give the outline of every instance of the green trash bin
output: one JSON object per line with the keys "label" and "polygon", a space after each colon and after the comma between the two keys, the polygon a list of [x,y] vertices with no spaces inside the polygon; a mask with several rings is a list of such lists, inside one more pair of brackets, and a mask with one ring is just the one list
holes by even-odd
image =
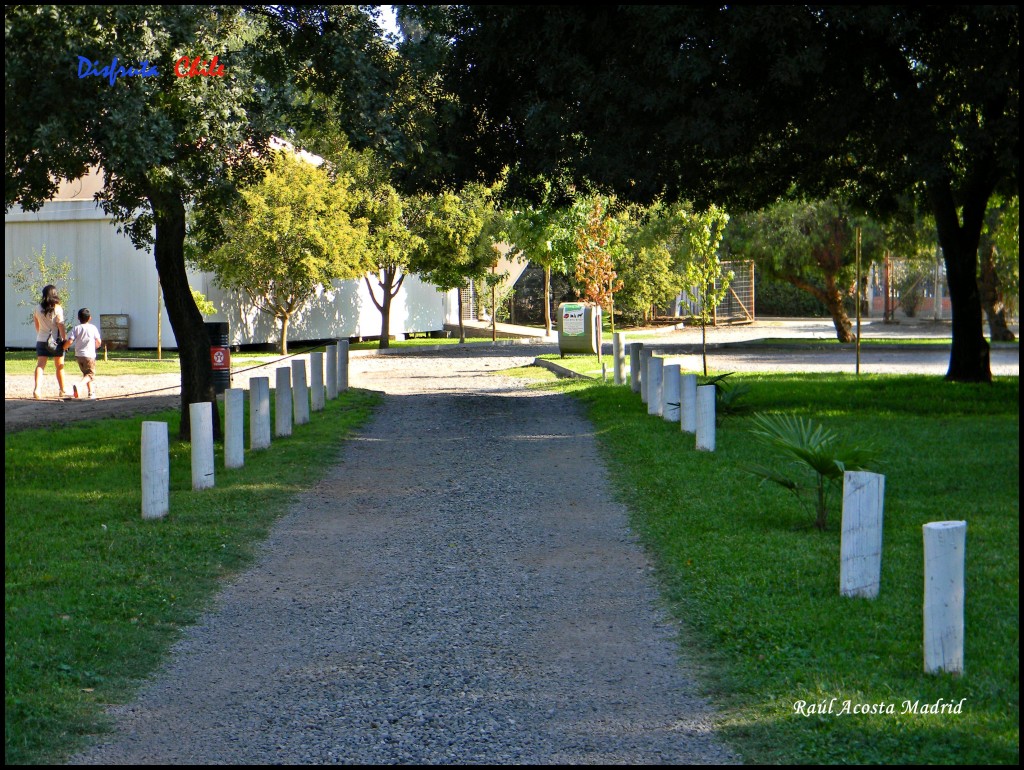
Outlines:
{"label": "green trash bin", "polygon": [[582,303],[563,303],[558,306],[557,329],[560,354],[564,357],[565,353],[599,354],[601,342],[601,308],[595,304]]}

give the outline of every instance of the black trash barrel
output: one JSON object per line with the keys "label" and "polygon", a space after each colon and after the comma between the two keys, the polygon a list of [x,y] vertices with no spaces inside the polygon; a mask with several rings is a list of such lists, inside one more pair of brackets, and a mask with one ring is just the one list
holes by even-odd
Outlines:
{"label": "black trash barrel", "polygon": [[209,335],[211,347],[211,357],[213,382],[215,393],[221,394],[231,386],[229,338],[229,324],[225,322],[205,322],[205,326]]}

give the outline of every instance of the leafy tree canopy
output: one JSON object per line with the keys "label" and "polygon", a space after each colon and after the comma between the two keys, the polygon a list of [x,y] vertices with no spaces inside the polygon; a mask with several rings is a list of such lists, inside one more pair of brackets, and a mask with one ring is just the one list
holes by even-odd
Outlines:
{"label": "leafy tree canopy", "polygon": [[[269,135],[286,127],[282,111],[292,106],[296,89],[329,78],[333,96],[345,105],[362,105],[369,97],[363,93],[385,47],[373,19],[356,6],[5,6],[5,210],[17,203],[33,211],[51,197],[62,179],[77,179],[94,167],[105,175],[99,201],[140,247],[152,244],[169,317],[178,344],[182,369],[182,437],[189,435],[189,403],[213,399],[208,337],[186,281],[184,251],[186,206],[208,215],[233,197],[236,183],[259,177]],[[214,56],[223,72],[212,76],[178,77],[174,66],[183,57],[211,71]],[[80,77],[81,56],[103,75]],[[119,72],[118,65],[157,72],[150,76]],[[371,112],[354,109],[346,113],[355,124]]]}
{"label": "leafy tree canopy", "polygon": [[331,179],[326,170],[287,151],[279,151],[269,173],[258,183],[241,188],[241,199],[220,215],[220,227],[225,239],[219,247],[197,258],[197,267],[215,273],[221,286],[242,291],[258,309],[281,321],[281,353],[287,353],[288,320],[313,298],[320,287],[329,288],[333,280],[358,277],[372,267],[367,248],[367,220],[353,217],[366,192],[356,187],[354,178],[343,174]]}
{"label": "leafy tree canopy", "polygon": [[446,83],[459,101],[462,144],[453,150],[466,176],[507,165],[520,175],[559,174],[608,186],[620,197],[648,201],[658,197],[755,209],[792,190],[820,199],[838,191],[882,215],[895,208],[898,198],[922,187],[930,202],[945,257],[953,310],[953,341],[948,379],[987,380],[991,378],[976,279],[978,240],[987,203],[994,190],[1016,195],[1019,184],[1019,8],[1015,6],[957,6],[941,10],[922,6],[619,6],[455,6],[423,16],[434,45],[445,54]]}

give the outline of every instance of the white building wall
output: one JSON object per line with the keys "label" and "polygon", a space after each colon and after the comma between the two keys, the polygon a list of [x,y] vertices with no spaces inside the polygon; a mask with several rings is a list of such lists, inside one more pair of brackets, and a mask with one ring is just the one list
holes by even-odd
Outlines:
{"label": "white building wall", "polygon": [[[47,203],[38,212],[26,212],[15,206],[5,217],[5,276],[11,272],[16,261],[26,261],[45,246],[48,260],[66,260],[73,265],[68,296],[62,299],[66,315],[71,320],[81,306],[89,307],[98,326],[102,314],[127,314],[129,318],[129,346],[137,348],[157,347],[158,278],[152,253],[137,250],[92,200],[64,200]],[[330,338],[379,336],[382,321],[363,280],[336,281],[330,291],[320,291],[310,306],[294,316],[289,331],[289,343]],[[253,309],[249,302],[217,288],[213,275],[189,270],[190,285],[213,302],[219,311],[207,321],[229,321],[232,344],[273,343],[279,341],[279,328],[272,318]],[[414,276],[408,276],[391,307],[391,334],[442,330],[447,309],[455,302]],[[16,295],[9,277],[5,281],[5,347],[28,348],[35,344],[30,308],[17,304],[24,298]],[[161,345],[167,349],[177,346],[164,309],[161,316]]]}

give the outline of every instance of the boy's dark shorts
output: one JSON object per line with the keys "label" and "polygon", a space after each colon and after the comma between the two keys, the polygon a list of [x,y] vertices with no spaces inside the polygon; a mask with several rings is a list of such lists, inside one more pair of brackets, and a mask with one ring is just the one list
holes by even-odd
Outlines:
{"label": "boy's dark shorts", "polygon": [[78,364],[83,375],[95,374],[96,362],[96,358],[76,357],[76,361]]}

